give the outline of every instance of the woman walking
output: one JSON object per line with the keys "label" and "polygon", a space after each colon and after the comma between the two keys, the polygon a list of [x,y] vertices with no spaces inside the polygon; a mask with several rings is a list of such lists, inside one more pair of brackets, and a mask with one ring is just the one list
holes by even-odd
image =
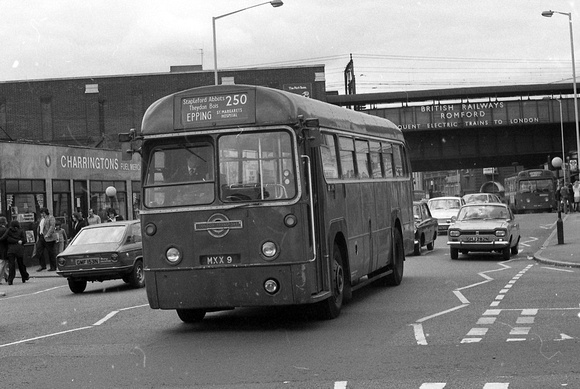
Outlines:
{"label": "woman walking", "polygon": [[19,270],[23,283],[30,279],[23,261],[24,253],[24,244],[26,241],[26,236],[24,231],[20,227],[20,223],[16,220],[10,221],[10,227],[0,239],[1,240],[6,240],[7,246],[7,254],[9,265],[8,285],[12,285],[15,277],[16,269],[16,265],[18,265]]}

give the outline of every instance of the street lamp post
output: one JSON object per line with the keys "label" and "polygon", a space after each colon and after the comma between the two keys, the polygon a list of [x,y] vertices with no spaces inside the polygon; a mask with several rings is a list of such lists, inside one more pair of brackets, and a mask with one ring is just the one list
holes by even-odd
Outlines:
{"label": "street lamp post", "polygon": [[566,178],[566,165],[565,148],[564,137],[563,116],[562,103],[560,99],[554,99],[559,102],[560,114],[561,133],[562,153],[562,165],[564,184],[565,185],[567,181]]}
{"label": "street lamp post", "polygon": [[271,0],[273,1],[268,1],[251,6],[221,15],[212,18],[213,38],[214,62],[214,71],[215,85],[218,85],[218,76],[217,55],[216,34],[215,21],[218,19],[237,13],[266,4],[271,4],[274,8],[279,7],[283,5],[283,1],[279,0]]}
{"label": "street lamp post", "polygon": [[[572,16],[571,12],[569,13],[550,10],[548,11],[543,11],[541,16],[547,17],[551,17],[555,13],[565,15],[567,15],[569,19],[570,39],[571,47],[572,71],[573,71],[573,91],[575,120],[576,140],[577,153],[579,162],[580,162],[580,131],[578,117],[577,87],[576,78],[575,63],[575,59],[573,37],[573,33]],[[565,158],[562,162],[565,163]]]}

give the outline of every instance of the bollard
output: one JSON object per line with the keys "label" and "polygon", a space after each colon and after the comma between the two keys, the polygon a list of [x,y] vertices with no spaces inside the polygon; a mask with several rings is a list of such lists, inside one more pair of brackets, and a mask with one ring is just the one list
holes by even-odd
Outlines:
{"label": "bollard", "polygon": [[563,223],[561,217],[561,212],[559,209],[558,214],[558,218],[556,224],[557,230],[557,234],[558,244],[564,244],[564,240]]}

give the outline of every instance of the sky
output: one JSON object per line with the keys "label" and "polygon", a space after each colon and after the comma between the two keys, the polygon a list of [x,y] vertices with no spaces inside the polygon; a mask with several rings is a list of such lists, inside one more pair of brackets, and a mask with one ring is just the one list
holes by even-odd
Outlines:
{"label": "sky", "polygon": [[[358,93],[391,92],[416,90],[564,82],[572,82],[570,27],[567,15],[555,14],[550,18],[542,17],[542,11],[552,10],[571,14],[577,63],[580,57],[580,16],[577,1],[555,0],[422,0],[283,0],[284,6],[274,8],[268,3],[216,19],[218,69],[233,69],[311,65],[325,65],[326,90],[345,93],[343,72],[352,54]],[[212,18],[262,3],[258,0],[103,0],[92,2],[73,0],[1,0],[0,5],[0,82],[8,81],[160,73],[169,72],[170,66],[201,65],[205,71],[214,71]]]}

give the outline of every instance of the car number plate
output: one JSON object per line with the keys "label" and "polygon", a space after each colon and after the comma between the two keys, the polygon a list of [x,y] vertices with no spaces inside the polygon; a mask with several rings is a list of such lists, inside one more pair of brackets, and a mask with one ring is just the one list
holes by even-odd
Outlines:
{"label": "car number plate", "polygon": [[95,265],[100,263],[99,259],[95,258],[92,258],[88,259],[78,259],[75,261],[76,265]]}
{"label": "car number plate", "polygon": [[489,237],[477,236],[473,236],[471,237],[467,237],[466,236],[465,241],[470,242],[486,242],[490,241],[490,239]]}
{"label": "car number plate", "polygon": [[237,264],[241,262],[239,254],[221,254],[217,255],[200,255],[200,263],[203,265],[224,265]]}

